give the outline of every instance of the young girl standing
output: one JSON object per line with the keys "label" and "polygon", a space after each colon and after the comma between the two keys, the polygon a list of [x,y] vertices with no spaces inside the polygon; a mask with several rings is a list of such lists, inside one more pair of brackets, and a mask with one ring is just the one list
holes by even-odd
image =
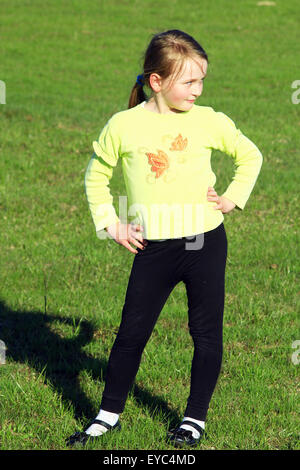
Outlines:
{"label": "young girl standing", "polygon": [[[94,153],[88,166],[85,178],[86,195],[97,232],[105,229],[114,240],[135,255],[128,283],[120,327],[109,357],[106,380],[99,413],[94,421],[82,432],[77,432],[68,439],[69,446],[77,442],[84,444],[90,439],[99,439],[105,432],[120,429],[119,415],[124,409],[127,396],[137,373],[143,351],[164,305],[175,286],[182,280],[186,287],[188,302],[188,326],[195,347],[191,368],[190,391],[182,423],[167,433],[167,441],[177,446],[185,445],[196,446],[203,437],[207,412],[220,370],[222,358],[222,333],[224,302],[225,269],[227,256],[227,238],[223,222],[225,214],[237,207],[243,210],[256,181],[262,164],[262,155],[256,146],[238,129],[230,118],[210,107],[194,105],[195,100],[201,95],[208,65],[208,55],[196,40],[182,31],[171,30],[154,36],[146,50],[143,73],[138,76],[129,100],[129,109],[113,115],[100,134],[98,141],[93,143]],[[121,158],[129,205],[128,216],[135,217],[130,223],[122,222],[115,213],[108,184],[119,158]],[[210,166],[211,149],[217,149],[233,157],[236,166],[234,178],[223,195],[219,196],[213,188],[216,178]],[[148,100],[145,94],[144,85],[152,91]]]}

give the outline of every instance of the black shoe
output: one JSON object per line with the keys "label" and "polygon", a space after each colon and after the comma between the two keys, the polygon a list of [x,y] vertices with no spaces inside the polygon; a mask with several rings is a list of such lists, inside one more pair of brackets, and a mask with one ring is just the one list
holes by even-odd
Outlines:
{"label": "black shoe", "polygon": [[[167,440],[177,447],[181,447],[185,445],[192,447],[197,446],[201,439],[207,437],[207,436],[203,428],[196,423],[188,420],[184,420],[178,427],[170,430],[167,435]],[[186,424],[195,428],[200,434],[199,438],[194,438],[191,431],[184,429],[179,426]]]}
{"label": "black shoe", "polygon": [[96,419],[88,425],[83,432],[76,432],[67,439],[66,440],[66,445],[68,446],[72,446],[78,443],[84,446],[88,441],[90,442],[94,442],[101,438],[103,434],[102,434],[98,436],[94,436],[90,435],[85,432],[92,424],[99,424],[103,426],[108,429],[108,432],[114,430],[121,430],[121,425],[119,421],[113,426],[101,420]]}

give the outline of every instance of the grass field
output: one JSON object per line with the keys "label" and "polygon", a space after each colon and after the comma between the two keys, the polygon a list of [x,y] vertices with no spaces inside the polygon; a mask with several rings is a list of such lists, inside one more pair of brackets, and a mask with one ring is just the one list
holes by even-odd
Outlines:
{"label": "grass field", "polygon": [[[208,438],[199,449],[299,449],[299,422],[296,405],[299,370],[297,352],[292,346],[299,337],[299,158],[300,104],[292,104],[292,84],[299,77],[299,0],[268,2],[228,0],[175,0],[43,1],[1,0],[0,45],[1,59],[0,78],[6,85],[6,103],[0,105],[0,218],[1,254],[0,277],[0,338],[7,347],[5,364],[0,365],[0,450],[65,449],[64,439],[85,425],[98,412],[109,353],[118,328],[129,274],[134,255],[111,240],[99,240],[96,236],[84,191],[84,173],[92,153],[92,142],[112,114],[127,107],[130,90],[141,67],[141,56],[153,33],[168,29],[183,29],[196,37],[208,53],[210,64],[203,94],[197,103],[210,106],[230,116],[238,126],[261,150],[264,160],[260,176],[244,211],[234,211],[225,216],[228,245],[224,323],[224,355],[221,374],[209,409],[206,426]],[[105,435],[97,449],[173,449],[165,441],[166,430],[182,418],[189,391],[189,375],[193,349],[187,326],[187,301],[183,283],[173,289],[144,352],[140,368],[121,418],[123,430],[119,434]],[[233,161],[216,150],[212,157],[212,166],[217,178],[215,188],[219,194],[225,191],[233,175]],[[115,202],[126,193],[121,168],[118,164],[110,185]]]}

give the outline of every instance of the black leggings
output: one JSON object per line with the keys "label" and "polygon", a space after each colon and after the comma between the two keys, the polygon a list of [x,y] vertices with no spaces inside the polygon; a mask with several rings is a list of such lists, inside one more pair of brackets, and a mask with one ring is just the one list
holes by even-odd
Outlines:
{"label": "black leggings", "polygon": [[105,387],[102,398],[101,409],[120,414],[124,409],[127,396],[137,373],[143,351],[150,337],[159,315],[171,292],[179,282],[183,281],[186,287],[188,303],[188,326],[194,345],[194,353],[191,368],[190,394],[188,399],[185,416],[204,421],[221,367],[223,346],[222,336],[224,301],[225,273],[227,254],[227,238],[224,226],[222,222],[216,229],[195,236],[163,241],[149,241],[145,250],[138,250],[133,262],[122,313],[122,318],[118,333],[112,348],[108,364]]}

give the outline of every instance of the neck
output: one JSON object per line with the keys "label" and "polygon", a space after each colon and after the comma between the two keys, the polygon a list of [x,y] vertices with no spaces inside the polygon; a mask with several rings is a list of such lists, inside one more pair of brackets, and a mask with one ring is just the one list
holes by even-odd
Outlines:
{"label": "neck", "polygon": [[156,94],[150,98],[148,102],[146,102],[145,107],[146,108],[150,111],[155,112],[161,114],[166,114],[181,113],[181,111],[174,108],[170,108],[169,105],[168,107],[162,98],[159,94]]}

